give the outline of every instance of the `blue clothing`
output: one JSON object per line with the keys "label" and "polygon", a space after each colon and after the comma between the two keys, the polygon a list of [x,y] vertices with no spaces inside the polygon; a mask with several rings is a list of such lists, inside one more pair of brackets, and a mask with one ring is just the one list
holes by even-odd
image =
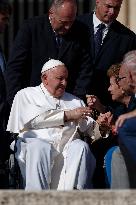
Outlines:
{"label": "blue clothing", "polygon": [[128,119],[124,122],[123,126],[118,129],[118,135],[119,145],[125,160],[128,172],[130,183],[130,188],[136,188],[136,117]]}
{"label": "blue clothing", "polygon": [[118,146],[114,146],[110,148],[106,154],[104,158],[105,168],[106,175],[106,179],[107,187],[110,187],[111,183],[111,167],[112,155],[115,150],[116,150]]}

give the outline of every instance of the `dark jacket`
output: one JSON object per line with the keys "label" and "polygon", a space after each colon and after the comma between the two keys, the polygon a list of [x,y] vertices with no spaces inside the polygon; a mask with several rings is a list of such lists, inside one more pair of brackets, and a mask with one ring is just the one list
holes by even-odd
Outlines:
{"label": "dark jacket", "polygon": [[[136,170],[136,118],[131,118],[127,120],[123,123],[123,126],[119,128],[118,135],[119,146],[124,157],[128,171],[129,178],[130,184],[130,188],[136,188],[136,178],[135,174]],[[121,114],[123,114],[134,110],[135,108],[136,110],[136,100],[135,96],[132,96],[129,103],[128,108],[124,107],[124,110],[122,105],[122,108],[120,105],[120,110],[118,107],[118,112],[115,113],[119,115],[119,111],[123,113],[120,113]]]}
{"label": "dark jacket", "polygon": [[[8,141],[5,130],[6,130],[7,113],[8,111],[7,112],[6,96],[6,88],[5,84],[4,75],[3,75],[1,67],[0,68],[0,164],[6,159],[7,159],[8,156],[7,155],[9,150]],[[2,54],[2,51],[0,47],[0,51]]]}
{"label": "dark jacket", "polygon": [[136,188],[136,154],[136,117],[134,117],[126,120],[123,124],[124,125],[120,127],[118,131],[119,144],[120,148],[125,160],[129,178],[130,188]]}
{"label": "dark jacket", "polygon": [[6,95],[6,91],[4,78],[0,67],[0,130],[3,130],[3,122],[5,115],[5,109]]}
{"label": "dark jacket", "polygon": [[119,116],[126,113],[133,111],[135,108],[136,110],[136,99],[134,95],[132,95],[129,102],[128,107],[125,106],[127,105],[121,104],[121,105],[117,107],[112,111],[114,116],[114,120],[116,121]]}

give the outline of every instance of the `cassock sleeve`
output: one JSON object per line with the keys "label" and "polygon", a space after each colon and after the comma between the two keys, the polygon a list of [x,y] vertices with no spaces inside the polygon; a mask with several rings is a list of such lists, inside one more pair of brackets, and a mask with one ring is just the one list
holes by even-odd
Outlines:
{"label": "cassock sleeve", "polygon": [[19,91],[16,95],[14,99],[10,114],[7,127],[7,131],[9,131],[13,133],[19,133],[25,130],[30,129],[41,129],[41,128],[57,126],[64,125],[64,111],[60,110],[55,110],[46,106],[42,107],[40,107],[36,105],[33,104],[35,103],[28,102],[28,98],[25,96],[24,91]]}
{"label": "cassock sleeve", "polygon": [[25,126],[25,128],[30,129],[38,129],[47,128],[59,126],[63,126],[64,124],[64,111],[60,110],[49,110],[51,111],[47,111],[37,116],[33,119],[28,122]]}
{"label": "cassock sleeve", "polygon": [[93,118],[89,117],[88,116],[88,120],[83,120],[79,122],[79,130],[83,133],[84,133],[85,136],[87,136],[91,137],[92,141],[98,140],[98,139],[102,138],[99,128],[99,124],[95,121],[94,120]]}

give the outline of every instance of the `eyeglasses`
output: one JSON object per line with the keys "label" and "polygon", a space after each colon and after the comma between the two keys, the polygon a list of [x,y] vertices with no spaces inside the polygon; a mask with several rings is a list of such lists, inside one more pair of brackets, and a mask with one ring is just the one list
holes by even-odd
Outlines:
{"label": "eyeglasses", "polygon": [[118,82],[127,77],[124,76],[122,77],[118,77],[117,80]]}

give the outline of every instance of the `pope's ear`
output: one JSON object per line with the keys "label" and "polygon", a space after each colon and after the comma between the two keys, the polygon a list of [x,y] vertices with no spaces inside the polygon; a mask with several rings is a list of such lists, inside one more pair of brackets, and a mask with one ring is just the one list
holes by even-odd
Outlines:
{"label": "pope's ear", "polygon": [[54,8],[52,7],[50,8],[48,14],[49,12],[49,17],[52,18],[52,16],[54,13]]}
{"label": "pope's ear", "polygon": [[128,74],[130,82],[133,83],[134,80],[133,77],[132,73],[129,71],[128,70]]}
{"label": "pope's ear", "polygon": [[47,76],[44,72],[41,76],[41,79],[43,83],[46,83],[47,79]]}
{"label": "pope's ear", "polygon": [[96,0],[96,4],[100,3],[100,0]]}

